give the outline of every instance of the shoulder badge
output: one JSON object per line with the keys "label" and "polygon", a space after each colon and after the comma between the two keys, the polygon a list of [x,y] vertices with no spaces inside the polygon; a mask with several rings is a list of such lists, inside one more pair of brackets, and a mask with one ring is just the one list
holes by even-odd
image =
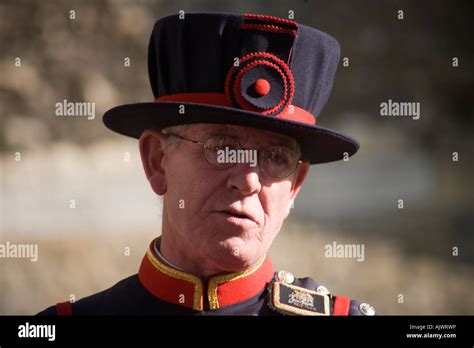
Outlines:
{"label": "shoulder badge", "polygon": [[269,303],[270,307],[281,314],[294,315],[309,315],[313,316],[320,315],[330,315],[330,299],[329,294],[320,293],[280,281],[275,281],[269,286],[270,298]]}

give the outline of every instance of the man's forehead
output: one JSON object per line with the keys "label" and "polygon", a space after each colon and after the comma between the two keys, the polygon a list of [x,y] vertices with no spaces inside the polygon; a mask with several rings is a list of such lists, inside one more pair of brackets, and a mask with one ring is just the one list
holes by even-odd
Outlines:
{"label": "man's forehead", "polygon": [[256,128],[233,125],[221,124],[200,124],[198,125],[190,125],[189,130],[189,134],[201,136],[210,136],[220,134],[232,135],[239,138],[239,140],[245,141],[250,139],[268,142],[272,144],[287,146],[293,148],[297,143],[295,139],[285,135],[269,131]]}

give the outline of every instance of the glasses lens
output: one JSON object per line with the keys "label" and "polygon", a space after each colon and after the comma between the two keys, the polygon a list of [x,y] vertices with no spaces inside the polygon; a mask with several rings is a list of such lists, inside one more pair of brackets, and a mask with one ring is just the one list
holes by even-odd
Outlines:
{"label": "glasses lens", "polygon": [[208,163],[214,166],[221,168],[225,168],[234,165],[234,163],[229,163],[226,159],[225,154],[230,150],[239,150],[240,146],[237,140],[231,137],[225,136],[217,136],[207,139],[203,146],[204,155]]}
{"label": "glasses lens", "polygon": [[298,162],[298,155],[291,150],[280,146],[266,148],[261,154],[260,159],[260,167],[263,172],[267,175],[274,178],[283,178],[287,177],[293,173],[297,166]]}

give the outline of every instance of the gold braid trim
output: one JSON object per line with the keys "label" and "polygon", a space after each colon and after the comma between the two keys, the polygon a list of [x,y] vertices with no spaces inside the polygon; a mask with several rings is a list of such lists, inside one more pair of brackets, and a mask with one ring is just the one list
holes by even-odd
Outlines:
{"label": "gold braid trim", "polygon": [[194,284],[193,309],[203,311],[202,295],[203,297],[202,283],[199,277],[172,268],[164,264],[157,259],[150,249],[148,249],[147,254],[148,259],[152,264],[156,268],[163,273],[169,276],[190,282]]}
{"label": "gold braid trim", "polygon": [[219,284],[227,282],[236,280],[250,275],[259,269],[263,263],[267,255],[264,255],[257,263],[253,268],[240,272],[215,276],[210,279],[208,286],[208,291],[209,309],[218,309],[219,307],[217,292],[217,288]]}

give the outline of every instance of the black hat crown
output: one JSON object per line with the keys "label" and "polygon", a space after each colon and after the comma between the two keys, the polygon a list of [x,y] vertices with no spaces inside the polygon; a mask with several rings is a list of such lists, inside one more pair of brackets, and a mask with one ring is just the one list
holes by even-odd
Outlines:
{"label": "black hat crown", "polygon": [[339,59],[339,45],[334,38],[316,29],[288,20],[258,15],[210,14],[186,14],[183,19],[178,15],[162,18],[156,22],[150,41],[149,50],[149,76],[155,99],[178,94],[201,93],[224,93],[232,107],[254,111],[269,115],[278,115],[291,105],[303,109],[315,117],[319,115],[328,99]]}

